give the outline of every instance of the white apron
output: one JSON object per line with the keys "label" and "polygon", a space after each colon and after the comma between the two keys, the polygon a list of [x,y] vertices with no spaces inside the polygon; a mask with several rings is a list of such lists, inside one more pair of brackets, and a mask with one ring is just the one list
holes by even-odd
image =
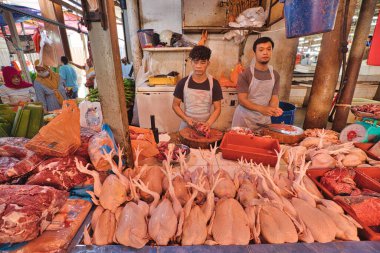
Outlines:
{"label": "white apron", "polygon": [[[273,71],[273,67],[270,65],[268,65],[271,77],[271,80],[259,80],[255,78],[255,64],[254,60],[250,67],[252,75],[253,76],[249,87],[248,96],[248,100],[253,103],[264,106],[268,106],[272,96],[273,89],[275,82]],[[247,109],[240,105],[238,105],[235,111],[232,122],[232,127],[244,127],[252,129],[260,128],[254,123],[271,124],[271,116],[265,116],[259,112]]]}
{"label": "white apron", "polygon": [[[189,81],[192,75],[191,72],[185,83],[184,90],[184,112],[186,116],[191,117],[194,121],[204,122],[208,120],[211,114],[212,99],[213,83],[213,77],[207,73],[208,81],[209,79],[210,90],[201,90],[188,88]],[[188,126],[185,121],[181,121],[181,122],[179,131]]]}

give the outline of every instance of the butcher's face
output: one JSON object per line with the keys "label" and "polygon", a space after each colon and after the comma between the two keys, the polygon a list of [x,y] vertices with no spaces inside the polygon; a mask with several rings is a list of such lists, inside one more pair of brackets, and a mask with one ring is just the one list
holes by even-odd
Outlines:
{"label": "butcher's face", "polygon": [[256,61],[263,64],[267,64],[270,60],[272,56],[272,46],[271,42],[267,42],[265,43],[261,43],[256,46],[256,50],[255,54],[256,58]]}
{"label": "butcher's face", "polygon": [[196,59],[192,59],[191,62],[192,68],[195,75],[204,75],[206,72],[207,68],[209,64],[209,60]]}

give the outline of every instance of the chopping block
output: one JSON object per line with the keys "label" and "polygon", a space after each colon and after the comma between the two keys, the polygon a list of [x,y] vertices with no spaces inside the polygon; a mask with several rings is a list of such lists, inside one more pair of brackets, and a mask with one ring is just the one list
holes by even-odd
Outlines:
{"label": "chopping block", "polygon": [[181,143],[195,149],[201,148],[202,149],[210,149],[210,145],[214,145],[216,141],[217,142],[221,140],[223,136],[223,132],[219,130],[211,128],[210,131],[210,138],[207,138],[203,136],[198,135],[195,130],[192,129],[188,127],[179,131],[179,136]]}

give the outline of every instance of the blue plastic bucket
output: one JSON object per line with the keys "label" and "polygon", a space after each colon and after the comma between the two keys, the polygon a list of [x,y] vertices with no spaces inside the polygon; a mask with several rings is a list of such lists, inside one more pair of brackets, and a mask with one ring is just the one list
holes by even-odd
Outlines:
{"label": "blue plastic bucket", "polygon": [[284,11],[286,26],[286,35],[288,38],[305,36],[308,35],[327,32],[333,30],[335,23],[338,8],[339,0],[280,0],[280,2],[285,2],[284,7]]}
{"label": "blue plastic bucket", "polygon": [[271,117],[271,120],[273,124],[278,124],[283,123],[291,125],[293,125],[294,121],[295,114],[296,108],[293,104],[285,102],[281,102],[280,101],[279,106],[283,111],[283,115],[278,117]]}

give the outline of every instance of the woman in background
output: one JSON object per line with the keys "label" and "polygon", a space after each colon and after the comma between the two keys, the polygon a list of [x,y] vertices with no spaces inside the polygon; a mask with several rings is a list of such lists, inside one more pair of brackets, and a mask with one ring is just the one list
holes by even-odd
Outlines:
{"label": "woman in background", "polygon": [[5,66],[2,70],[4,81],[4,85],[0,85],[0,96],[2,103],[6,104],[15,105],[30,102],[36,101],[35,89],[33,88],[33,84],[26,82],[22,80],[20,72],[13,67],[9,66]]}
{"label": "woman in background", "polygon": [[44,106],[45,111],[53,111],[61,108],[63,100],[67,99],[65,89],[61,83],[60,85],[59,75],[51,70],[48,66],[39,66],[39,60],[35,60],[35,68],[37,72],[37,76],[34,82],[34,87],[36,92],[37,100],[43,103],[43,108]]}

